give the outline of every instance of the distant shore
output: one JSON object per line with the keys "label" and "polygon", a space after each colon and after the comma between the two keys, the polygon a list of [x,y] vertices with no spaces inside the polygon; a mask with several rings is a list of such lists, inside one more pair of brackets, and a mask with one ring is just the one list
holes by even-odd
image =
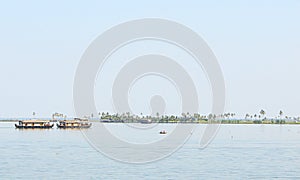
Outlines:
{"label": "distant shore", "polygon": [[0,120],[0,122],[18,122],[20,120]]}
{"label": "distant shore", "polygon": [[[158,112],[154,115],[147,115],[140,113],[139,115],[128,112],[119,114],[120,113],[112,114],[108,112],[99,112],[96,114],[92,113],[79,118],[87,119],[91,122],[114,123],[130,123],[153,124],[170,124],[174,123],[187,124],[214,124],[212,123],[221,124],[292,124],[296,125],[300,124],[300,117],[293,117],[285,115],[281,109],[277,116],[273,117],[267,116],[265,110],[261,109],[258,114],[247,114],[243,117],[236,117],[236,113],[226,113],[218,115],[214,114],[208,114],[208,115],[196,113],[190,114],[192,113],[187,112],[180,115],[162,115]],[[0,118],[0,122],[16,122],[24,120],[35,119],[44,120],[48,120],[52,122],[55,122],[63,120],[73,120],[75,117],[69,117],[65,114],[59,113],[57,112],[53,113],[51,117],[42,118],[38,117],[36,112],[33,112],[31,117],[4,117]]]}
{"label": "distant shore", "polygon": [[[151,124],[157,124],[155,123],[162,124],[177,124],[175,123],[184,124],[228,124],[236,124],[255,125],[259,124],[280,125],[286,124],[287,125],[300,125],[300,122],[295,122],[289,121],[287,122],[283,120],[278,120],[274,121],[270,120],[260,121],[256,120],[252,121],[248,120],[227,120],[211,121],[203,120],[195,122],[183,122],[178,121],[178,122],[173,121],[169,122],[161,122],[157,121],[146,123],[135,121],[103,121],[103,119],[92,119],[94,120],[90,120],[90,122],[99,122],[108,124],[117,123],[132,123]],[[25,119],[2,119],[1,121],[0,119],[0,123],[9,122],[18,122],[23,120]],[[59,120],[46,119],[56,123]]]}

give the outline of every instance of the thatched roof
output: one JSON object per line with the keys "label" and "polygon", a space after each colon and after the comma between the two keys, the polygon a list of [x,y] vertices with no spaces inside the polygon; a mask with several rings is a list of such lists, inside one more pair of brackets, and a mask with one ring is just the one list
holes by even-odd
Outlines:
{"label": "thatched roof", "polygon": [[47,120],[39,120],[34,119],[30,120],[24,120],[19,122],[26,123],[47,123],[51,121]]}

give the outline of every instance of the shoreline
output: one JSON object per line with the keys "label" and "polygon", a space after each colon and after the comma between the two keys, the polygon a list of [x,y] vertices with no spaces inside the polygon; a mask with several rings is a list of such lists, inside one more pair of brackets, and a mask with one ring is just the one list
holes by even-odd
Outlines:
{"label": "shoreline", "polygon": [[[131,122],[102,122],[100,123],[109,124],[143,124],[147,125],[156,124],[209,124],[234,125],[300,125],[300,122],[294,122],[276,123],[268,123],[270,122],[264,123],[265,122],[259,123],[254,123],[250,121],[248,122],[243,121],[235,122],[223,122],[225,121],[218,123],[198,122],[157,122],[149,123]],[[23,120],[13,119],[11,120],[0,120],[0,123],[13,122],[18,122]],[[100,122],[99,120],[97,121],[93,120],[89,122]],[[54,123],[58,121],[52,121]]]}

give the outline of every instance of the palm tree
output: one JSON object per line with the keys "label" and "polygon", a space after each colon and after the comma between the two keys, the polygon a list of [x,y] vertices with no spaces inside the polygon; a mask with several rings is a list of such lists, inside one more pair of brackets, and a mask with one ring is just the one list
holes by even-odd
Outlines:
{"label": "palm tree", "polygon": [[264,117],[266,113],[263,109],[260,111],[260,115],[263,117]]}
{"label": "palm tree", "polygon": [[209,114],[208,116],[208,120],[212,120],[213,116],[213,114]]}
{"label": "palm tree", "polygon": [[225,113],[224,116],[224,117],[228,119],[229,117],[229,113]]}
{"label": "palm tree", "polygon": [[217,114],[213,114],[213,119],[215,120],[217,116],[215,115]]}
{"label": "palm tree", "polygon": [[283,114],[283,112],[284,111],[280,110],[279,115],[280,118],[282,118]]}
{"label": "palm tree", "polygon": [[251,116],[248,114],[246,114],[245,116],[245,120],[246,119]]}
{"label": "palm tree", "polygon": [[34,119],[36,116],[36,112],[33,112],[32,114]]}
{"label": "palm tree", "polygon": [[261,115],[265,115],[265,111],[262,109],[260,112]]}
{"label": "palm tree", "polygon": [[235,113],[230,113],[231,119],[232,117],[232,120],[235,115]]}

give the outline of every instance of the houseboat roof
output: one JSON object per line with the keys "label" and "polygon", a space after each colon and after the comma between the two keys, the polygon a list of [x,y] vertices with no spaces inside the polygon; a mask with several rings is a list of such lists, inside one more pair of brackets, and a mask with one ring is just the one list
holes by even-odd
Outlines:
{"label": "houseboat roof", "polygon": [[69,123],[77,122],[88,121],[88,119],[75,118],[72,120],[60,120],[60,122],[64,122]]}
{"label": "houseboat roof", "polygon": [[59,122],[72,123],[79,122],[79,120],[64,120],[62,121]]}
{"label": "houseboat roof", "polygon": [[34,119],[30,120],[24,120],[19,122],[26,123],[47,123],[51,121],[47,120],[39,120]]}

